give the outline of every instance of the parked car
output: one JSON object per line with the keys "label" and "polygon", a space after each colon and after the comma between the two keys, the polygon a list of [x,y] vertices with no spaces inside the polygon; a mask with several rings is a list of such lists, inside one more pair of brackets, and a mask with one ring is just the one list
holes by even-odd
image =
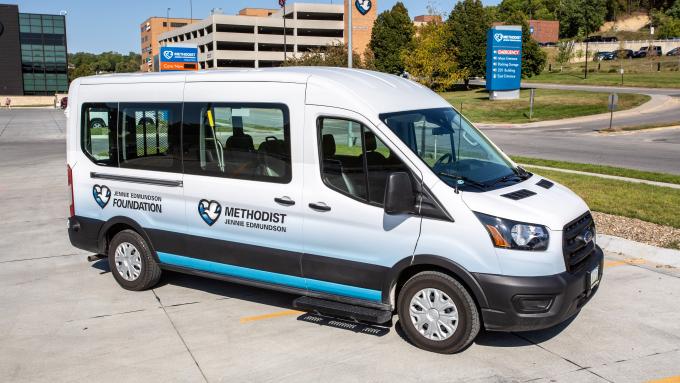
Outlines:
{"label": "parked car", "polygon": [[613,60],[614,56],[614,53],[612,52],[599,52],[594,56],[593,61],[600,61]]}
{"label": "parked car", "polygon": [[680,47],[677,47],[672,49],[665,55],[670,56],[680,56]]}
{"label": "parked car", "polygon": [[630,49],[619,49],[612,52],[612,58],[610,59],[632,58],[634,55],[634,51]]}
{"label": "parked car", "polygon": [[598,35],[593,35],[595,36],[590,36],[585,39],[584,42],[617,42],[618,38],[614,36],[610,36],[606,37]]}
{"label": "parked car", "polygon": [[644,46],[634,53],[633,58],[643,58],[649,56],[661,56],[662,54],[662,48],[659,46]]}

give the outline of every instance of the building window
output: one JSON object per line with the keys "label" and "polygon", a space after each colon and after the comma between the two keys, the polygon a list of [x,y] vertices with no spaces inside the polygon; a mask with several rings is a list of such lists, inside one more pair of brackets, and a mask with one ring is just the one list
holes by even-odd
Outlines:
{"label": "building window", "polygon": [[171,22],[170,26],[173,28],[179,28],[187,25],[187,23],[177,22]]}

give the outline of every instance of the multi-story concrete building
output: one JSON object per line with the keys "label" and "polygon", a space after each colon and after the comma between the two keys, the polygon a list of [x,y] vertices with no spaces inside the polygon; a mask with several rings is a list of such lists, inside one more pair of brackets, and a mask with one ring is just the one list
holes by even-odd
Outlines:
{"label": "multi-story concrete building", "polygon": [[142,71],[154,71],[153,64],[154,57],[158,55],[159,49],[158,39],[161,34],[165,32],[180,28],[192,23],[192,19],[185,18],[150,17],[140,25],[141,49],[141,53],[142,63],[140,69]]}
{"label": "multi-story concrete building", "polygon": [[[284,58],[284,50],[286,57],[298,56],[315,49],[322,49],[330,44],[341,44],[347,41],[345,14],[348,8],[346,0],[344,4],[310,4],[296,3],[288,5],[285,12],[285,24],[286,34],[284,47],[284,13],[282,9],[260,9],[246,8],[237,15],[227,15],[215,12],[207,18],[181,28],[160,34],[159,41],[161,45],[187,44],[196,45],[199,49],[199,64],[202,69],[232,67],[269,67],[282,65]],[[353,5],[353,49],[363,55],[369,41],[376,14],[376,1],[373,1],[373,8],[364,14],[357,11]]]}

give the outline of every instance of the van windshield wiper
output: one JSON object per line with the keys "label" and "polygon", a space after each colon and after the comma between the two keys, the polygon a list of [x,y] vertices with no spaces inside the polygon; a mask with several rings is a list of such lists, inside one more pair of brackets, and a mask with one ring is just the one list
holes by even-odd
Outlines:
{"label": "van windshield wiper", "polygon": [[[439,176],[443,176],[458,181],[463,181],[467,184],[477,187],[480,190],[485,191],[487,187],[485,184],[472,180],[467,177],[448,173],[444,172],[439,172],[438,174]],[[458,187],[458,185],[455,186]]]}
{"label": "van windshield wiper", "polygon": [[498,179],[494,181],[490,184],[487,186],[492,187],[500,183],[503,183],[508,181],[514,178],[518,178],[520,181],[524,181],[530,177],[530,174],[520,167],[519,169],[512,169],[513,173],[509,174]]}

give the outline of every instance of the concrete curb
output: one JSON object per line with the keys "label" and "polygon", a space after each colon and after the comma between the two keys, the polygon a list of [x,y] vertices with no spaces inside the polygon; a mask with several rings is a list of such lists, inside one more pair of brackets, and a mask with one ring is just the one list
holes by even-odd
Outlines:
{"label": "concrete curb", "polygon": [[627,258],[641,258],[659,264],[680,268],[680,250],[668,249],[653,246],[610,235],[598,234],[597,239],[597,244],[605,251],[620,254]]}
{"label": "concrete curb", "polygon": [[566,169],[543,166],[538,165],[522,164],[518,164],[526,168],[530,167],[538,169],[568,173],[582,175],[597,177],[602,178],[622,181],[634,183],[638,183],[650,185],[654,186],[667,187],[675,189],[680,189],[680,184],[675,184],[641,179],[610,175],[595,173]]}
{"label": "concrete curb", "polygon": [[[545,128],[567,124],[586,123],[596,121],[608,121],[610,117],[610,112],[563,119],[542,121],[517,124],[509,124],[479,123],[475,125],[482,128],[512,128],[517,129],[540,128]],[[662,95],[649,95],[652,99],[634,108],[614,112],[614,119],[617,119],[646,114],[657,113],[664,110],[680,107],[680,102],[670,96]]]}

